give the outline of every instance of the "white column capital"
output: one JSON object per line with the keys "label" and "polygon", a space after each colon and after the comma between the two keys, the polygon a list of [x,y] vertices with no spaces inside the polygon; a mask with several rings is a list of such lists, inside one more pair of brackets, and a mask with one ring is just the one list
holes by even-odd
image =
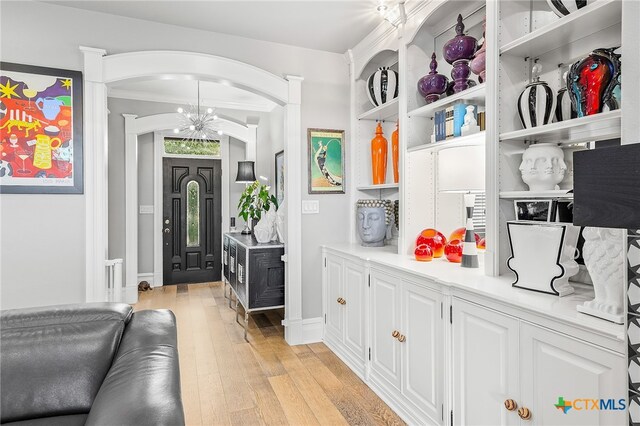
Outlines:
{"label": "white column capital", "polygon": [[301,88],[302,82],[304,79],[302,76],[288,75],[285,77],[288,82],[288,105],[301,105]]}
{"label": "white column capital", "polygon": [[103,57],[108,53],[103,49],[80,46],[79,48],[83,55],[84,59],[84,80],[90,82],[103,83]]}

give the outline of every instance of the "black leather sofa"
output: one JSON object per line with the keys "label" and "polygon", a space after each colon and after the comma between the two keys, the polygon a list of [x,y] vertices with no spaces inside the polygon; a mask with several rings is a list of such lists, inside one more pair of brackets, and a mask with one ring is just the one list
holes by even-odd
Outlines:
{"label": "black leather sofa", "polygon": [[110,425],[184,425],[184,418],[181,398],[175,315],[169,310],[150,310],[133,313],[131,306],[125,304],[97,303],[2,311],[0,315],[0,420],[1,424],[43,426]]}

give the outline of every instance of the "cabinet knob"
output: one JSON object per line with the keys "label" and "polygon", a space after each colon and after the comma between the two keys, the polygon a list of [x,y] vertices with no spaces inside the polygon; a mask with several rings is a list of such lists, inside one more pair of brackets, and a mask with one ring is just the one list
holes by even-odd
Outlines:
{"label": "cabinet knob", "polygon": [[400,335],[398,338],[398,341],[401,342],[401,343],[406,341],[406,337],[404,335]]}
{"label": "cabinet knob", "polygon": [[520,407],[518,410],[518,414],[522,420],[527,420],[531,419],[531,413],[529,409],[525,407]]}
{"label": "cabinet knob", "polygon": [[346,300],[345,299],[341,299],[340,303],[341,305],[345,305],[346,304]]}
{"label": "cabinet knob", "polygon": [[399,331],[395,330],[392,333],[392,337],[394,338],[398,338],[399,334],[400,335]]}
{"label": "cabinet knob", "polygon": [[515,411],[517,408],[517,403],[512,399],[506,399],[504,403],[505,408],[509,411]]}

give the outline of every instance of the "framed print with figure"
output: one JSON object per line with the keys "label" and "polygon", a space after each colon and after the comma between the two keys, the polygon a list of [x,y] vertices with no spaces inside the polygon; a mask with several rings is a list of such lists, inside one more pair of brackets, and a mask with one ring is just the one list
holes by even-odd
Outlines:
{"label": "framed print with figure", "polygon": [[314,129],[308,129],[308,178],[309,194],[345,194],[344,185],[345,168],[344,157],[344,130]]}

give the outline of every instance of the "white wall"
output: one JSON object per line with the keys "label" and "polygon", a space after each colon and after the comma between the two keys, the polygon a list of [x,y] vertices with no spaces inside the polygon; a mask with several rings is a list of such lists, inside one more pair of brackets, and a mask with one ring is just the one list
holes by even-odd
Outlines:
{"label": "white wall", "polygon": [[[291,74],[303,76],[301,117],[303,131],[299,141],[306,147],[306,127],[321,127],[345,129],[349,126],[349,91],[348,68],[341,55],[285,45],[74,9],[44,3],[2,1],[0,17],[0,51],[4,61],[78,70],[82,70],[82,57],[78,49],[79,45],[103,48],[110,54],[143,50],[189,50],[217,55],[245,62],[279,75]],[[42,196],[0,195],[3,231],[0,247],[2,255],[2,307],[40,305],[57,302],[76,302],[84,299],[84,229],[85,199],[83,195],[69,196]],[[344,218],[349,217],[347,197],[343,195],[316,196],[321,202],[321,215],[304,217],[303,226],[303,318],[321,316],[320,244],[345,238],[348,228]],[[59,219],[55,225],[39,225],[42,216],[53,211]],[[29,30],[25,32],[25,17],[29,17]],[[299,165],[304,168],[302,176],[306,175],[306,161]],[[61,23],[52,31],[51,22]],[[43,268],[33,265],[43,261]]]}

